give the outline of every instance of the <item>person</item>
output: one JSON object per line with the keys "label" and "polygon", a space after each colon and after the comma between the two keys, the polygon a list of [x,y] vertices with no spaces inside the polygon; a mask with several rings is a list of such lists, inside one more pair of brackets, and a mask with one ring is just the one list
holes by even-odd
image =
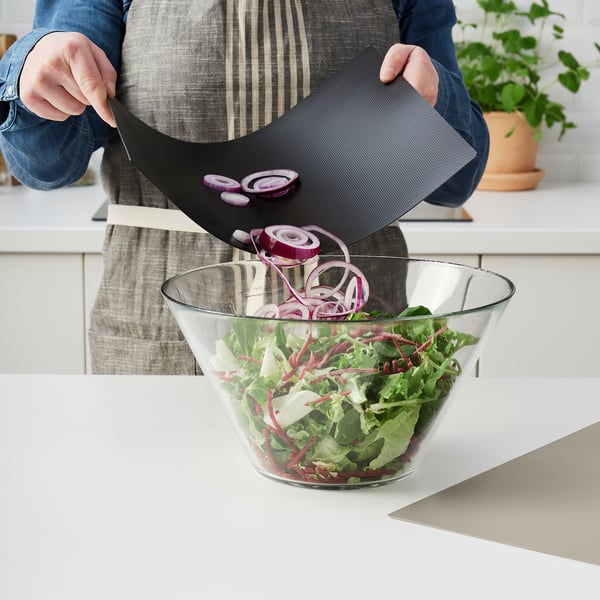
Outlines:
{"label": "person", "polygon": [[[242,136],[269,123],[309,94],[370,44],[383,54],[379,79],[386,83],[401,75],[477,150],[477,156],[426,200],[455,207],[465,202],[479,182],[487,157],[489,138],[480,110],[468,97],[456,60],[451,31],[457,19],[452,0],[237,0],[85,0],[37,0],[32,31],[14,42],[0,63],[0,148],[14,176],[27,186],[44,191],[75,183],[86,171],[92,152],[103,147],[101,176],[111,204],[176,208],[128,162],[107,100],[116,95],[138,118],[171,137],[197,142],[216,142]],[[236,250],[206,233],[167,230],[154,223],[145,223],[140,211],[140,220],[132,226],[108,222],[104,247],[104,273],[92,315],[89,334],[93,373],[196,374],[200,370],[160,295],[160,286],[169,276],[205,264],[230,260]],[[400,228],[395,224],[358,243],[358,251],[402,256],[408,252]]]}

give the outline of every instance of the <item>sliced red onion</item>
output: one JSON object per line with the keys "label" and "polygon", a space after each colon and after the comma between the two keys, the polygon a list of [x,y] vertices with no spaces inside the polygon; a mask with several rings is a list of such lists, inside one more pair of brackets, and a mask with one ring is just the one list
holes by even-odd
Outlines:
{"label": "sliced red onion", "polygon": [[260,249],[259,252],[260,257],[267,263],[271,265],[275,265],[281,268],[290,268],[298,266],[298,264],[301,264],[306,261],[300,261],[296,259],[285,258],[280,256],[276,256],[265,250]]}
{"label": "sliced red onion", "polygon": [[254,316],[268,318],[279,318],[280,312],[278,305],[273,303],[269,303],[264,305],[255,312]]}
{"label": "sliced red onion", "polygon": [[238,229],[236,229],[232,234],[232,238],[235,240],[244,244],[250,244],[251,242],[251,238],[250,234],[246,231]]}
{"label": "sliced red onion", "polygon": [[312,319],[325,319],[329,320],[346,318],[354,312],[354,311],[341,302],[327,301],[329,302],[323,302],[314,308],[312,315]]}
{"label": "sliced red onion", "polygon": [[[274,269],[290,293],[290,298],[276,306],[277,312],[273,308],[273,304],[266,305],[255,314],[268,318],[278,318],[312,320],[343,320],[360,309],[367,302],[369,295],[369,286],[364,274],[354,265],[349,262],[349,253],[345,244],[335,236],[316,226],[302,227],[283,225],[251,230],[250,237],[258,258],[264,263]],[[296,290],[286,277],[280,267],[304,264],[308,259],[301,258],[303,252],[298,249],[314,246],[313,231],[326,235],[338,243],[345,259],[333,259],[319,264],[310,271],[305,280],[304,290]],[[321,285],[317,278],[330,269],[341,269],[342,273],[338,282],[334,285]],[[354,276],[348,280],[350,273]],[[314,252],[314,247],[309,252]]]}
{"label": "sliced red onion", "polygon": [[308,225],[303,227],[305,230],[315,232],[330,238],[331,240],[335,242],[342,252],[344,259],[348,262],[350,262],[350,257],[348,248],[346,244],[337,236],[316,225]]}
{"label": "sliced red onion", "polygon": [[310,298],[314,299],[316,303],[322,298],[329,298],[335,300],[344,301],[345,295],[342,291],[334,291],[332,286],[316,285],[317,286],[312,286],[311,291]]}
{"label": "sliced red onion", "polygon": [[274,225],[263,228],[258,237],[258,243],[262,249],[276,256],[289,259],[304,261],[317,255],[320,250],[320,240],[316,235],[299,227],[286,225],[284,226]]}
{"label": "sliced red onion", "polygon": [[220,196],[221,200],[226,203],[233,206],[246,206],[250,203],[250,198],[244,194],[237,192],[233,192],[223,191]]}
{"label": "sliced red onion", "polygon": [[281,175],[275,175],[263,177],[257,180],[253,186],[253,190],[260,191],[271,191],[285,187],[288,185],[290,180],[288,178]]}
{"label": "sliced red onion", "polygon": [[218,191],[237,192],[241,191],[241,183],[227,176],[216,174],[206,174],[203,179],[204,185]]}
{"label": "sliced red onion", "polygon": [[292,319],[298,319],[309,320],[311,317],[311,312],[307,306],[297,301],[288,301],[278,305],[279,313],[279,318]]}
{"label": "sliced red onion", "polygon": [[241,180],[241,188],[243,192],[269,197],[275,197],[287,194],[298,177],[298,173],[290,169],[274,169],[253,173],[248,175]]}
{"label": "sliced red onion", "polygon": [[[258,258],[265,264],[270,267],[273,268],[288,289],[293,298],[301,302],[301,296],[289,282],[279,267],[278,261],[273,258],[270,254],[262,250],[258,244],[257,239],[262,230],[260,229],[252,229],[250,232],[251,241]],[[298,261],[294,264],[301,264],[301,261]]]}
{"label": "sliced red onion", "polygon": [[350,280],[345,292],[344,301],[345,305],[351,308],[352,312],[356,312],[359,311],[364,302],[363,295],[363,290],[366,284],[365,283],[364,278],[355,276]]}
{"label": "sliced red onion", "polygon": [[321,274],[327,270],[334,268],[342,269],[342,275],[337,285],[333,286],[332,294],[340,290],[345,282],[349,273],[352,272],[358,277],[363,280],[363,285],[362,294],[366,300],[369,294],[369,288],[363,273],[354,265],[349,262],[340,260],[331,260],[317,265],[308,275],[305,283],[305,287],[307,295],[311,295],[311,288],[319,276]]}

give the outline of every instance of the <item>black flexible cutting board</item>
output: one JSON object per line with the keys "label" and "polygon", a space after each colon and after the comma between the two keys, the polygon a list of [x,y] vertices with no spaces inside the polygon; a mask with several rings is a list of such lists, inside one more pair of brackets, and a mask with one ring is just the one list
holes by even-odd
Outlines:
{"label": "black flexible cutting board", "polygon": [[[263,128],[235,140],[216,143],[192,143],[167,136],[146,125],[115,98],[111,104],[121,138],[132,163],[179,208],[198,224],[216,237],[243,249],[248,249],[230,237],[235,229],[248,230],[274,224],[317,225],[337,235],[348,244],[358,241],[393,222],[419,203],[475,157],[475,151],[402,77],[385,86],[379,80],[381,57],[374,49],[368,48],[311,94],[282,116]],[[248,207],[235,207],[222,203],[217,192],[202,185],[203,176],[209,172],[225,175],[239,180],[250,173],[275,168],[288,168],[299,172],[299,179],[293,190],[283,197],[270,199],[253,197]],[[323,250],[332,249],[327,240],[323,240]]]}

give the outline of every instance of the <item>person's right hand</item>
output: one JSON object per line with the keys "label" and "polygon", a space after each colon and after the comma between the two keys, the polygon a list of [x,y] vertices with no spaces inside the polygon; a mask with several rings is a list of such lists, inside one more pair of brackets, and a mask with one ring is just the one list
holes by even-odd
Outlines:
{"label": "person's right hand", "polygon": [[28,109],[42,118],[57,121],[63,121],[73,115],[82,114],[87,106],[92,106],[101,118],[113,127],[117,127],[107,101],[115,95],[117,73],[103,51],[82,34],[66,32],[55,32],[42,37],[30,52],[24,64],[19,81],[19,95],[21,100]]}

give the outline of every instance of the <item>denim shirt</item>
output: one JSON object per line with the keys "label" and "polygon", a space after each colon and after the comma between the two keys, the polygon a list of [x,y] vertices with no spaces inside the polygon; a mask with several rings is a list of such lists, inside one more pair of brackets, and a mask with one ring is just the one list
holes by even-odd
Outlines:
{"label": "denim shirt", "polygon": [[[30,112],[19,99],[18,81],[25,59],[33,47],[43,36],[55,31],[76,31],[84,34],[104,51],[118,72],[121,50],[131,0],[38,0],[32,31],[19,39],[10,47],[0,63],[0,149],[14,176],[28,187],[43,190],[54,189],[73,183],[85,173],[92,153],[106,143],[110,129],[89,106],[82,115],[71,117],[63,122],[46,121]],[[399,42],[421,46],[428,52],[439,75],[440,83],[436,109],[477,151],[477,157],[431,196],[429,202],[453,206],[461,205],[472,193],[480,178],[487,159],[489,138],[479,107],[471,101],[465,89],[457,63],[451,34],[456,18],[452,0],[391,0],[399,21]]]}

